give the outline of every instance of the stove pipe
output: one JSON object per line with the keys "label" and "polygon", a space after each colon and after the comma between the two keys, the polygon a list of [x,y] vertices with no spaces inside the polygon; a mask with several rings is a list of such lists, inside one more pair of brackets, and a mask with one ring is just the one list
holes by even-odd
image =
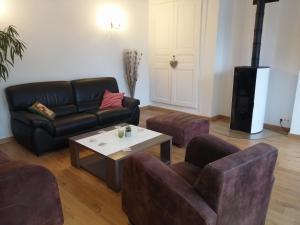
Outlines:
{"label": "stove pipe", "polygon": [[253,4],[258,6],[257,7],[255,23],[254,38],[253,42],[252,61],[251,66],[257,68],[259,67],[260,56],[261,44],[263,28],[264,19],[265,9],[265,5],[268,3],[277,2],[280,0],[253,0]]}
{"label": "stove pipe", "polygon": [[265,0],[258,0],[257,3],[257,7],[255,23],[254,37],[253,44],[252,57],[252,61],[251,66],[256,68],[259,67],[260,56],[261,44],[263,28],[264,17],[265,11],[265,4],[266,4]]}

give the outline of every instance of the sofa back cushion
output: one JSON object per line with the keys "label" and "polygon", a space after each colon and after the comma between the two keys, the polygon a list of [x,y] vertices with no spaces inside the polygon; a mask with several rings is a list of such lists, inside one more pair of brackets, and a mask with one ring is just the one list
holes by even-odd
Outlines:
{"label": "sofa back cushion", "polygon": [[262,143],[249,148],[243,151],[238,152],[216,161],[205,166],[195,184],[195,188],[210,206],[218,214],[218,225],[236,225],[243,224],[247,225],[260,224],[264,224],[274,180],[273,174],[276,162],[278,152],[274,147]]}
{"label": "sofa back cushion", "polygon": [[[6,95],[10,111],[26,110],[32,105],[36,102],[40,102],[52,110],[56,113],[56,108],[60,108],[60,109],[65,107],[69,109],[67,113],[72,113],[76,112],[75,102],[72,87],[70,81],[55,81],[53,82],[43,82],[23,84],[19,85],[13,86],[6,88]],[[62,113],[58,113],[58,115]]]}
{"label": "sofa back cushion", "polygon": [[58,106],[50,108],[55,112],[56,116],[56,118],[59,117],[68,115],[73,114],[77,112],[77,108],[75,104],[70,104],[68,105]]}
{"label": "sofa back cushion", "polygon": [[109,77],[103,77],[99,78],[83,79],[78,80],[74,80],[71,82],[72,84],[78,109],[79,112],[92,111],[98,111],[103,98],[103,97],[105,90],[107,90],[114,93],[119,92],[117,81],[116,82],[115,78]]}

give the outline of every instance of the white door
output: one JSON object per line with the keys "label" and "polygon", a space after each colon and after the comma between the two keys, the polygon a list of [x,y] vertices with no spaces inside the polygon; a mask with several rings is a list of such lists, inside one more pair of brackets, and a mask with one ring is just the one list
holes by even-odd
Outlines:
{"label": "white door", "polygon": [[175,2],[174,23],[174,36],[173,51],[178,63],[177,68],[172,70],[172,104],[187,107],[197,108],[197,86],[199,74],[199,53],[200,31],[200,0],[179,0]]}
{"label": "white door", "polygon": [[[198,55],[200,38],[200,0],[152,0],[150,12],[151,28],[151,89],[151,96],[153,101],[187,107],[197,108],[197,83],[199,59]],[[173,58],[174,55],[179,65],[175,68],[170,67],[170,62]]]}
{"label": "white door", "polygon": [[163,1],[155,0],[157,1],[152,1],[153,3],[150,10],[151,28],[151,96],[153,101],[165,103],[171,103],[171,72],[169,64],[170,59],[170,55],[172,51],[172,43],[169,41],[172,40],[173,26],[173,16],[174,6],[173,1]]}

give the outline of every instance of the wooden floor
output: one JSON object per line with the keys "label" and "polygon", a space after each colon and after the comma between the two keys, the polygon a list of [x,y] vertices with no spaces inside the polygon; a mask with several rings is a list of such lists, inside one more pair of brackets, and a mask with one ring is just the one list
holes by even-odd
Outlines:
{"label": "wooden floor", "polygon": [[[105,183],[84,171],[76,169],[70,166],[69,155],[68,149],[44,155],[38,158],[13,141],[8,143],[0,145],[0,150],[5,152],[13,159],[24,160],[45,166],[54,173],[58,181],[62,201],[65,220],[65,225],[128,225],[127,219],[121,208],[121,195],[114,192],[107,188]],[[279,156],[275,174],[276,178],[266,224],[271,225],[300,225],[300,139],[286,136],[281,134],[270,137],[264,140],[253,141],[236,139],[216,134],[218,136],[242,148],[248,147],[262,141],[275,146],[279,149]],[[141,115],[141,125],[144,127],[146,119],[165,112],[152,109],[153,110],[144,110]],[[185,150],[174,147],[173,161],[177,162],[183,160]],[[213,130],[223,126],[225,122],[221,121],[212,122]],[[158,154],[158,146],[150,150],[153,154]]]}

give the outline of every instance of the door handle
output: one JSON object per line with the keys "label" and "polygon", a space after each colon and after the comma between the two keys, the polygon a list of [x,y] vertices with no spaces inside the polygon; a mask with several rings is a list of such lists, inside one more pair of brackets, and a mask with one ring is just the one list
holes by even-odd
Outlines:
{"label": "door handle", "polygon": [[175,55],[173,55],[173,60],[170,61],[170,65],[174,70],[178,65],[178,61],[176,59]]}

